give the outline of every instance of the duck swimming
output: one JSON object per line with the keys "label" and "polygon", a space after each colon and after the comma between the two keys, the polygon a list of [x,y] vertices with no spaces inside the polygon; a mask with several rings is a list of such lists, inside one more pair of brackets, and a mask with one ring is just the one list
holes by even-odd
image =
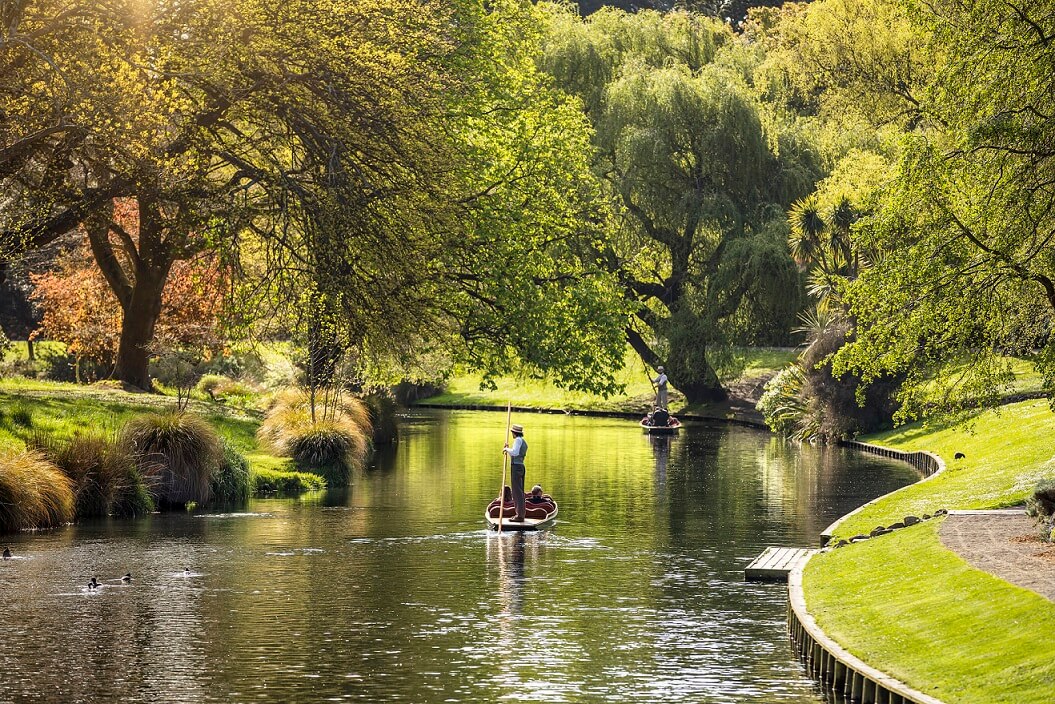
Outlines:
{"label": "duck swimming", "polygon": [[131,573],[126,573],[125,575],[120,578],[123,583],[128,583],[132,582],[132,577]]}
{"label": "duck swimming", "polygon": [[102,586],[97,580],[97,579],[94,575],[90,580],[87,586],[88,586],[89,591],[94,590]]}
{"label": "duck swimming", "polygon": [[9,548],[5,547],[3,551],[3,555],[2,556],[4,560],[8,560],[13,558],[13,556]]}

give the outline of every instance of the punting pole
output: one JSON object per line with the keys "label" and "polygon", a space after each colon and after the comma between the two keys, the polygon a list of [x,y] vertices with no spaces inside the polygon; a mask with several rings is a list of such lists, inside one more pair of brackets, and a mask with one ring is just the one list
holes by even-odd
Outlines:
{"label": "punting pole", "polygon": [[[504,510],[504,494],[506,474],[509,458],[509,454],[503,451],[502,480],[499,495],[499,507],[498,532],[500,533],[502,529]],[[504,444],[508,446],[511,416],[511,400],[507,405],[507,419]]]}

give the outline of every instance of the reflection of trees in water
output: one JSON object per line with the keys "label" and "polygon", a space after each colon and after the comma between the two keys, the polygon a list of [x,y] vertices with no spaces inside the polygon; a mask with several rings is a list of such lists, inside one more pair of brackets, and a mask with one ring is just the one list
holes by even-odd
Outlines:
{"label": "reflection of trees in water", "polygon": [[[787,535],[815,537],[834,519],[870,499],[911,482],[915,476],[888,461],[843,449],[794,444],[759,432],[725,427],[689,430],[671,444],[666,467],[667,511],[673,538],[688,532],[715,536],[715,540],[729,541],[730,536],[759,534],[774,530]],[[657,478],[662,455],[656,454]]]}

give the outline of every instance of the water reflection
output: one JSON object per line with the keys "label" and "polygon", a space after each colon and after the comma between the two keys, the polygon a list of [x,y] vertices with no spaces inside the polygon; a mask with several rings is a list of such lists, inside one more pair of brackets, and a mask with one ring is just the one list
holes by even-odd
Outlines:
{"label": "water reflection", "polygon": [[[741,570],[765,545],[809,545],[828,522],[864,500],[915,478],[911,471],[876,459],[786,445],[765,435],[738,428],[687,427],[679,437],[650,438],[629,421],[553,416],[522,416],[532,441],[527,482],[540,483],[560,501],[562,515],[553,531],[494,535],[484,530],[481,512],[500,484],[504,414],[416,413],[399,443],[354,477],[351,489],[297,500],[257,500],[245,510],[86,524],[49,534],[11,536],[12,550],[25,559],[0,563],[0,607],[7,617],[0,652],[5,701],[387,701],[432,702],[515,699],[555,702],[821,702],[794,659],[784,633],[784,592],[779,586],[744,584]],[[137,576],[134,584],[109,586],[89,597],[80,588],[92,574],[111,579],[129,571]]]}

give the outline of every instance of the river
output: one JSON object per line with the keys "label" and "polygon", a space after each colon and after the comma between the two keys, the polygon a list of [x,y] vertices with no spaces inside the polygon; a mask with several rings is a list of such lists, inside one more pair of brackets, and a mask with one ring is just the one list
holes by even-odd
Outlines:
{"label": "river", "polygon": [[[842,450],[792,446],[758,430],[689,424],[675,439],[649,439],[631,420],[523,414],[513,418],[526,426],[528,484],[541,483],[561,504],[556,527],[538,534],[497,536],[484,530],[483,507],[499,490],[504,413],[420,411],[407,416],[399,443],[354,475],[350,490],[291,499],[258,499],[236,512],[203,511],[87,523],[48,533],[5,536],[17,559],[0,563],[0,609],[4,624],[0,647],[0,702],[516,702],[822,702],[792,654],[785,631],[786,598],[784,585],[744,583],[743,567],[768,545],[813,546],[825,525],[868,499],[918,479],[905,465]],[[94,574],[106,585],[93,593],[84,586]]]}

